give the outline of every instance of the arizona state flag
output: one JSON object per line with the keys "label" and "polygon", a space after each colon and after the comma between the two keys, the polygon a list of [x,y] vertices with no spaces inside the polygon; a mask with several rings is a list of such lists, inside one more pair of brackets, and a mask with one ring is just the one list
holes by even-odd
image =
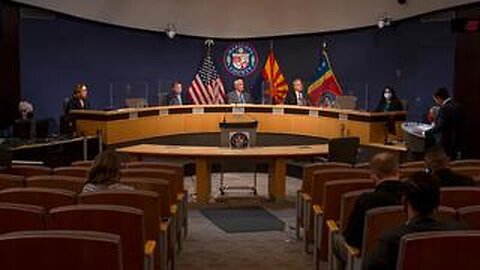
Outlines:
{"label": "arizona state flag", "polygon": [[288,91],[288,84],[280,70],[279,65],[274,55],[273,49],[271,50],[267,58],[266,63],[264,69],[262,73],[263,77],[268,84],[268,88],[267,90],[269,94],[273,99],[274,104],[282,104]]}
{"label": "arizona state flag", "polygon": [[342,90],[334,74],[326,51],[322,49],[320,64],[318,68],[316,73],[315,80],[308,88],[308,94],[312,102],[316,106],[318,106],[319,100],[325,98],[329,96],[334,99],[338,95],[343,95]]}

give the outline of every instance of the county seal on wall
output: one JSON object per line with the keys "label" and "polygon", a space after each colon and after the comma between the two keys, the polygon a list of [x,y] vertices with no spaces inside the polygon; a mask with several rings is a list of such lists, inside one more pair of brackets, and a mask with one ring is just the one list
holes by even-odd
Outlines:
{"label": "county seal on wall", "polygon": [[258,63],[258,55],[254,47],[249,44],[240,43],[231,46],[225,51],[224,58],[224,63],[226,68],[228,72],[235,76],[243,77],[248,75],[255,71],[257,67]]}

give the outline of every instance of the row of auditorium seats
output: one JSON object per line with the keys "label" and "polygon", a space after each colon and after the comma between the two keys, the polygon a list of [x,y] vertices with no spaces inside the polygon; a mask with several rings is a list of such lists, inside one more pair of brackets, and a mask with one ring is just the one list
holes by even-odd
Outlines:
{"label": "row of auditorium seats", "polygon": [[[90,231],[108,233],[114,234],[120,236],[121,250],[121,262],[124,269],[140,270],[144,269],[153,270],[157,239],[155,235],[147,235],[145,223],[148,212],[135,208],[118,205],[88,204],[94,202],[95,197],[86,197],[82,198],[82,204],[78,205],[69,205],[57,207],[48,210],[39,206],[20,204],[4,203],[0,203],[0,218],[2,222],[0,225],[0,234],[18,231],[34,231],[49,230]],[[103,260],[103,254],[99,252],[97,260]],[[63,259],[53,257],[51,263]],[[159,242],[159,252],[163,243]],[[3,259],[0,264],[4,268]],[[159,241],[165,241],[160,236]]]}
{"label": "row of auditorium seats", "polygon": [[[351,214],[346,210],[342,210],[342,203],[349,205],[346,209],[352,209],[356,198],[348,195],[341,204],[342,195],[352,193],[357,190],[374,189],[374,184],[370,177],[370,173],[366,164],[361,164],[352,167],[349,163],[330,163],[316,163],[304,165],[303,172],[304,176],[301,189],[297,193],[296,207],[297,237],[304,239],[304,248],[306,252],[314,251],[316,264],[321,259],[326,261],[328,253],[328,230],[325,221],[330,219],[336,220],[348,218]],[[470,187],[472,188],[448,188],[442,190],[442,204],[457,208],[461,206],[480,204],[480,188]],[[480,173],[480,160],[463,160],[454,162],[452,168],[457,173],[468,175],[478,180]],[[411,162],[402,164],[400,171],[400,175],[402,179],[416,172],[422,171],[426,168],[424,162]]]}
{"label": "row of auditorium seats", "polygon": [[[182,241],[188,230],[188,210],[187,205],[188,196],[183,186],[183,166],[178,164],[159,162],[131,162],[124,164],[121,174],[122,175],[121,182],[134,187],[138,190],[143,190],[158,193],[158,201],[157,205],[160,209],[159,214],[165,222],[165,226],[168,238],[168,243],[172,243],[169,247],[169,258],[173,267],[175,260],[175,250],[180,251],[182,248]],[[19,192],[25,193],[45,188],[62,189],[61,192],[72,194],[75,201],[75,194],[80,192],[85,182],[90,167],[92,162],[75,162],[72,166],[52,169],[40,166],[26,166],[24,165],[14,166],[0,175],[0,189],[11,188],[6,190],[1,190],[0,193]],[[29,203],[38,204],[37,197],[33,195],[31,200],[23,203]],[[44,206],[49,209],[57,205],[48,205]]]}

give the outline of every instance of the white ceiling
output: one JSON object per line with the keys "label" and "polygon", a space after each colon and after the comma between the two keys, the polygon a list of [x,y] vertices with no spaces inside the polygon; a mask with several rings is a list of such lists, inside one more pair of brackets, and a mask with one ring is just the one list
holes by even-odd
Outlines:
{"label": "white ceiling", "polygon": [[402,19],[443,9],[480,1],[476,0],[408,0],[408,4],[404,5],[397,4],[397,0],[14,0],[14,1],[79,17],[111,24],[155,31],[164,31],[168,24],[174,24],[179,34],[204,37],[227,38],[242,38],[311,33],[340,30],[376,25],[378,18],[386,15],[396,20]]}

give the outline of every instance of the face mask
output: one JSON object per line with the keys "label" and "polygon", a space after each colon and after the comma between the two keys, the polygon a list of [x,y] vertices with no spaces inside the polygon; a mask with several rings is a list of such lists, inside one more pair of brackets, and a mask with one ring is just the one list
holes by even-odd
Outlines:
{"label": "face mask", "polygon": [[390,100],[392,97],[392,93],[386,92],[388,93],[384,93],[384,98],[388,100]]}

